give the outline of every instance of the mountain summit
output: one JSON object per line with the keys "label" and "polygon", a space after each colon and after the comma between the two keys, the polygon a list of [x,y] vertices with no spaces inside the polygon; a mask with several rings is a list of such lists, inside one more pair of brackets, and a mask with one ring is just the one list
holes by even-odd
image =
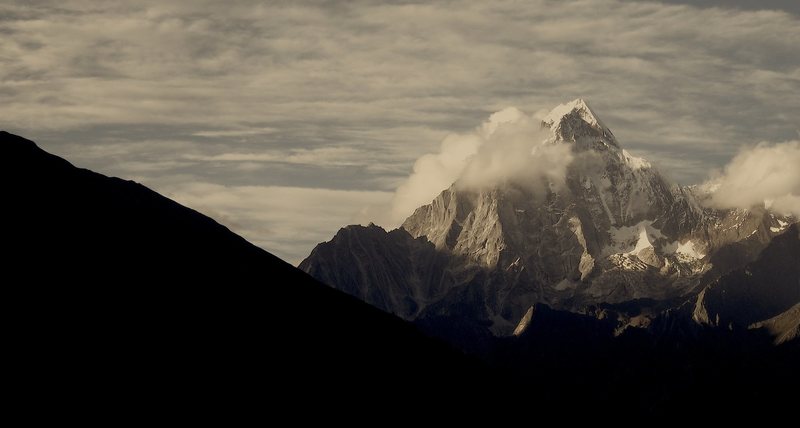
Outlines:
{"label": "mountain summit", "polygon": [[617,145],[616,141],[611,132],[583,99],[579,98],[570,102],[562,104],[554,108],[542,121],[543,125],[553,130],[554,133],[564,140],[573,139],[578,135],[584,135],[593,133],[592,131],[610,139],[616,147]]}
{"label": "mountain summit", "polygon": [[572,159],[558,187],[546,176],[531,178],[542,183],[507,181],[492,186],[476,188],[455,183],[426,205],[419,207],[398,229],[388,233],[377,227],[350,226],[342,230],[329,242],[318,245],[300,267],[314,277],[385,310],[411,320],[457,319],[462,323],[488,326],[493,335],[510,336],[531,306],[541,302],[556,308],[579,312],[597,304],[620,304],[628,301],[686,299],[701,291],[711,278],[735,267],[734,259],[748,261],[791,221],[766,211],[716,210],[703,207],[699,191],[670,184],[650,163],[623,150],[613,134],[584,100],[578,99],[555,107],[541,122],[547,136],[542,145],[567,145]]}

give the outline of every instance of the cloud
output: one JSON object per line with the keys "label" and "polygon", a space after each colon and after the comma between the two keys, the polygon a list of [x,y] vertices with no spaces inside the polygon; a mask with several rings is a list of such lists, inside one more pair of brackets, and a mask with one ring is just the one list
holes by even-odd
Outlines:
{"label": "cloud", "polygon": [[688,4],[707,7],[711,6],[720,7],[732,7],[750,10],[781,10],[800,15],[800,5],[794,0],[761,0],[757,2],[750,0],[660,0],[666,3]]}
{"label": "cloud", "polygon": [[710,200],[711,205],[722,208],[750,208],[754,206],[766,205],[779,213],[800,215],[800,141],[793,141],[785,143],[771,144],[763,143],[751,148],[743,150],[726,166],[722,175],[714,180],[715,190]]}
{"label": "cloud", "polygon": [[467,164],[469,157],[475,154],[482,142],[478,134],[451,134],[442,141],[439,153],[422,155],[414,164],[413,173],[397,189],[392,201],[389,220],[385,223],[393,226],[398,224],[419,206],[429,203],[438,193],[447,188],[460,176]]}
{"label": "cloud", "polygon": [[392,195],[388,192],[351,191],[274,186],[223,186],[218,184],[197,182],[191,183],[184,182],[159,188],[164,194],[215,219],[255,244],[296,265],[307,256],[317,243],[328,240],[341,226],[361,222],[359,216],[362,210],[369,206],[388,202]]}
{"label": "cloud", "polygon": [[[0,70],[4,103],[0,107],[0,125],[36,138],[44,130],[61,130],[108,124],[154,124],[183,128],[192,134],[234,146],[244,137],[259,137],[260,143],[307,148],[324,140],[334,144],[393,150],[396,156],[385,161],[407,169],[421,153],[430,152],[445,132],[466,131],[480,117],[505,105],[516,105],[531,112],[532,106],[552,106],[581,95],[606,113],[606,121],[629,148],[669,157],[681,150],[686,158],[713,147],[719,154],[704,157],[704,163],[677,178],[686,183],[702,176],[709,166],[721,166],[740,144],[763,139],[781,141],[797,127],[787,113],[800,110],[800,101],[783,94],[800,91],[800,27],[797,16],[777,11],[744,11],[609,0],[586,0],[575,2],[463,2],[456,11],[446,3],[398,4],[387,2],[317,3],[296,2],[278,7],[244,1],[216,2],[177,2],[169,7],[152,0],[87,6],[85,1],[66,0],[57,2],[5,2],[1,7]],[[95,143],[107,135],[95,130],[87,135]]]}
{"label": "cloud", "polygon": [[208,137],[233,137],[252,136],[268,134],[276,132],[276,128],[263,127],[265,128],[248,128],[240,129],[218,130],[199,131],[192,134],[193,136]]}
{"label": "cloud", "polygon": [[508,108],[492,115],[482,128],[483,143],[469,161],[458,181],[458,185],[468,188],[488,188],[508,182],[529,186],[533,186],[533,190],[545,190],[541,187],[546,183],[556,187],[562,187],[566,176],[566,167],[574,160],[570,145],[546,143],[550,133],[541,128],[541,120],[529,116],[514,108]]}
{"label": "cloud", "polygon": [[541,119],[526,114],[514,107],[509,107],[493,114],[479,127],[470,133],[448,135],[442,142],[438,153],[425,154],[415,162],[412,174],[398,188],[392,201],[388,225],[395,226],[399,224],[418,207],[426,204],[455,182],[458,187],[476,189],[489,188],[508,182],[529,186],[534,190],[542,190],[545,183],[558,187],[563,186],[567,167],[573,158],[570,146],[547,144],[546,140],[550,134],[541,129]]}
{"label": "cloud", "polygon": [[[682,184],[700,182],[711,168],[721,168],[745,143],[796,139],[796,112],[800,110],[800,88],[800,20],[792,8],[767,12],[760,2],[749,2],[748,10],[726,9],[728,1],[714,0],[715,8],[694,7],[708,1],[675,0],[679,5],[648,1],[595,0],[463,1],[455,9],[450,2],[398,2],[380,1],[320,2],[184,1],[88,2],[83,0],[35,1],[0,1],[0,128],[23,135],[77,164],[109,174],[138,179],[154,187],[199,182],[228,186],[269,186],[388,192],[396,189],[423,154],[443,152],[438,147],[448,134],[465,135],[488,114],[511,104],[529,112],[579,97],[588,99],[627,149],[644,154]],[[454,173],[452,164],[440,178],[430,175],[433,187],[446,186]],[[271,207],[290,215],[291,205]],[[452,162],[432,155],[426,162]],[[182,141],[181,147],[171,148],[169,141]]]}
{"label": "cloud", "polygon": [[225,153],[213,155],[186,155],[185,158],[192,161],[209,162],[278,162],[298,164],[318,165],[338,165],[343,166],[360,164],[360,153],[355,149],[348,147],[323,147],[312,149],[292,149],[288,154],[284,151],[276,151],[256,153]]}

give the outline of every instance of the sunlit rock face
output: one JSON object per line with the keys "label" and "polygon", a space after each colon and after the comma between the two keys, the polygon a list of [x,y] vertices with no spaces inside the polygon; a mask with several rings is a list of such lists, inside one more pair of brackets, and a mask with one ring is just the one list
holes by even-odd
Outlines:
{"label": "sunlit rock face", "polygon": [[540,146],[566,145],[572,160],[560,180],[536,177],[535,182],[505,181],[484,186],[458,181],[407,218],[400,229],[388,232],[376,227],[351,226],[341,230],[330,242],[320,244],[299,267],[318,279],[408,320],[440,317],[462,319],[486,326],[496,335],[511,335],[532,305],[539,303],[578,312],[591,305],[626,302],[636,299],[668,300],[696,294],[715,277],[751,259],[793,220],[762,210],[715,210],[702,204],[710,191],[700,187],[681,187],[670,183],[647,161],[629,154],[583,99],[579,99],[554,108],[540,123],[547,136]]}

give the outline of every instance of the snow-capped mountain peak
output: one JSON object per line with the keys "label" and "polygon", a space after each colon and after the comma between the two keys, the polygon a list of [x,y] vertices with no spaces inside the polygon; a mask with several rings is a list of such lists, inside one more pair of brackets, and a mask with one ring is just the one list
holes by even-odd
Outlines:
{"label": "snow-capped mountain peak", "polygon": [[613,145],[617,146],[615,138],[609,129],[599,118],[584,99],[579,98],[574,100],[560,105],[551,110],[542,120],[542,124],[553,131],[556,136],[566,140],[573,140],[577,137],[588,135],[598,135],[608,138]]}
{"label": "snow-capped mountain peak", "polygon": [[[316,277],[407,319],[447,316],[464,311],[498,335],[511,334],[532,304],[542,303],[569,310],[599,303],[616,303],[637,299],[671,299],[686,295],[702,285],[716,252],[732,243],[755,254],[776,234],[781,233],[790,221],[773,216],[764,209],[757,212],[715,210],[700,206],[696,189],[673,186],[645,160],[623,150],[610,131],[582,98],[555,107],[541,123],[553,135],[544,143],[569,147],[571,158],[560,186],[554,186],[551,177],[531,175],[529,180],[501,181],[492,186],[476,187],[453,185],[407,218],[400,229],[391,232],[357,229],[345,230],[310,256],[300,267]],[[507,109],[493,115],[483,131],[490,133],[504,124],[526,119],[517,109]],[[364,253],[363,248],[379,249]]]}
{"label": "snow-capped mountain peak", "polygon": [[549,127],[559,124],[572,114],[575,114],[594,128],[599,130],[608,129],[606,126],[583,98],[578,98],[568,102],[557,106],[551,110],[541,121]]}
{"label": "snow-capped mountain peak", "polygon": [[564,117],[573,112],[577,111],[586,122],[596,126],[600,124],[600,122],[596,115],[585,100],[581,98],[577,98],[577,99],[561,104],[553,108],[542,121],[551,124],[560,122]]}

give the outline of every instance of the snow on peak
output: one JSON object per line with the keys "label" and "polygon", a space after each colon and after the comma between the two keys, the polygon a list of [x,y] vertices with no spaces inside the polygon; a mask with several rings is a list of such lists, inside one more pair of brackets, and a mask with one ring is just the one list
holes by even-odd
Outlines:
{"label": "snow on peak", "polygon": [[628,151],[623,149],[622,151],[624,159],[627,165],[629,165],[633,170],[637,170],[651,168],[650,162],[642,158],[631,155]]}
{"label": "snow on peak", "polygon": [[581,97],[572,101],[560,105],[556,107],[548,113],[542,121],[551,127],[558,124],[567,116],[573,113],[577,113],[583,120],[593,127],[602,131],[608,129],[589,106]]}

